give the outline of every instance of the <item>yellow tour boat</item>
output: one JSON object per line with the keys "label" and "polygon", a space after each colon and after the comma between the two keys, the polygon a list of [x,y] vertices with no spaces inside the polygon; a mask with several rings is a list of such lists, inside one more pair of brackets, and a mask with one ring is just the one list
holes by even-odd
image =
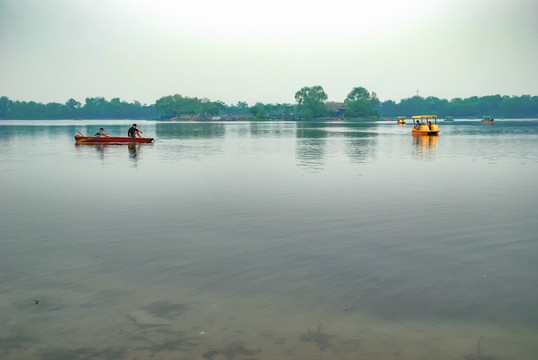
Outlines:
{"label": "yellow tour boat", "polygon": [[404,116],[398,116],[397,120],[397,124],[406,124],[406,117]]}
{"label": "yellow tour boat", "polygon": [[[439,136],[439,129],[437,123],[437,115],[421,115],[419,116],[412,116],[413,122],[412,134],[418,136]],[[435,122],[432,124],[431,119]]]}

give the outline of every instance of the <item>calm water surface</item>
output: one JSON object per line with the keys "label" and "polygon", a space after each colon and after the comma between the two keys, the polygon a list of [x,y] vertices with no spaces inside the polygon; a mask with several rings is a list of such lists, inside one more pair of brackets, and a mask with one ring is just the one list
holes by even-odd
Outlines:
{"label": "calm water surface", "polygon": [[535,359],[538,355],[538,261],[538,119],[496,121],[494,125],[468,120],[441,123],[439,138],[412,138],[410,125],[399,126],[392,122],[354,123],[230,122],[201,123],[137,122],[144,135],[157,139],[153,144],[121,145],[74,145],[75,130],[92,135],[102,126],[111,135],[124,136],[130,121],[1,121],[0,126],[0,354],[3,359],[310,359],[439,359],[496,360]]}

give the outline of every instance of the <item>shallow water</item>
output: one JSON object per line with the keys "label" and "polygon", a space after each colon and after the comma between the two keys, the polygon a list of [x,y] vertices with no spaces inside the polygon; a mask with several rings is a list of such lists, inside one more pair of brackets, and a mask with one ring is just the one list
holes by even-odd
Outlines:
{"label": "shallow water", "polygon": [[371,123],[215,122],[138,122],[138,127],[156,140],[153,144],[95,146],[73,144],[76,131],[92,135],[101,125],[110,135],[125,135],[130,121],[0,121],[0,206],[0,357],[8,359],[359,359],[535,359],[538,353],[537,335],[538,213],[538,119],[521,121],[505,120],[486,125],[469,119],[440,124],[439,138],[412,138],[411,127],[383,121]]}

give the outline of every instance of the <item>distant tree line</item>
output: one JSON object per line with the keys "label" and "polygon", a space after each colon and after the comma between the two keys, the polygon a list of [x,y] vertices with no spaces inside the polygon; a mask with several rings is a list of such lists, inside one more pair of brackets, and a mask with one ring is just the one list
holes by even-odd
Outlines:
{"label": "distant tree line", "polygon": [[259,119],[263,119],[278,116],[295,114],[297,106],[289,104],[264,104],[259,102],[254,105],[249,107],[247,103],[242,101],[237,102],[237,104],[227,105],[220,101],[211,101],[205,98],[201,99],[197,98],[185,97],[179,94],[162,97],[156,101],[155,107],[158,119],[165,119],[178,118],[182,116],[186,116],[202,120],[207,120],[219,116],[249,116]]}
{"label": "distant tree line", "polygon": [[492,95],[490,96],[478,97],[476,96],[464,99],[456,98],[449,101],[444,99],[440,99],[435,97],[425,97],[416,96],[409,98],[403,99],[398,103],[391,100],[379,103],[376,107],[381,117],[411,116],[415,115],[430,114],[434,114],[440,117],[450,116],[464,118],[488,116],[514,118],[531,118],[538,117],[538,96],[523,95],[521,96],[510,96]]}
{"label": "distant tree line", "polygon": [[116,98],[108,101],[101,97],[90,98],[86,98],[84,105],[74,99],[70,99],[64,104],[54,102],[45,104],[32,101],[13,101],[3,95],[0,99],[0,119],[20,119],[27,120],[50,119],[75,119],[79,118],[83,119],[122,119],[126,118],[131,119],[151,119],[155,118],[155,105],[143,105],[136,101],[129,103]]}
{"label": "distant tree line", "polygon": [[538,97],[529,95],[515,96],[506,96],[496,95],[447,100],[434,97],[425,97],[415,96],[401,100],[397,103],[391,100],[380,102],[375,92],[371,93],[363,87],[354,87],[342,102],[328,101],[328,97],[321,86],[302,87],[295,94],[295,104],[265,104],[258,102],[252,106],[242,101],[229,106],[221,101],[211,101],[205,98],[187,97],[178,94],[162,97],[151,105],[143,105],[136,101],[129,103],[116,98],[108,101],[101,97],[86,98],[84,104],[70,98],[64,105],[56,102],[44,104],[34,102],[13,101],[4,96],[0,97],[0,119],[105,119],[169,119],[184,116],[194,117],[200,120],[209,120],[217,116],[243,116],[256,119],[287,118],[310,120],[326,117],[357,119],[435,114],[440,117],[450,116],[465,118],[486,116],[516,118],[525,118],[538,117]]}
{"label": "distant tree line", "polygon": [[183,116],[195,117],[202,120],[214,118],[218,116],[229,116],[248,115],[257,119],[282,118],[290,118],[308,120],[326,117],[377,118],[378,114],[375,106],[379,101],[375,93],[370,94],[364,87],[356,87],[351,91],[343,102],[327,102],[328,97],[321,86],[302,87],[295,95],[296,104],[264,104],[259,102],[249,107],[247,103],[241,101],[234,105],[227,105],[219,101],[213,102],[207,99],[184,97],[179,94],[163,97],[157,100],[155,106],[157,116],[162,119],[177,118]]}

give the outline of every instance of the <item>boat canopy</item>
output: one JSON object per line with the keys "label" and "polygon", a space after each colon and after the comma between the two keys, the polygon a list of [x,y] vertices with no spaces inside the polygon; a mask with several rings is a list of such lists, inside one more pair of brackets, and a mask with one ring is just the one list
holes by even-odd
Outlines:
{"label": "boat canopy", "polygon": [[406,119],[406,117],[404,116],[398,116],[398,119]]}
{"label": "boat canopy", "polygon": [[417,116],[412,116],[412,119],[426,119],[435,118],[436,120],[437,116],[437,115],[421,115]]}

